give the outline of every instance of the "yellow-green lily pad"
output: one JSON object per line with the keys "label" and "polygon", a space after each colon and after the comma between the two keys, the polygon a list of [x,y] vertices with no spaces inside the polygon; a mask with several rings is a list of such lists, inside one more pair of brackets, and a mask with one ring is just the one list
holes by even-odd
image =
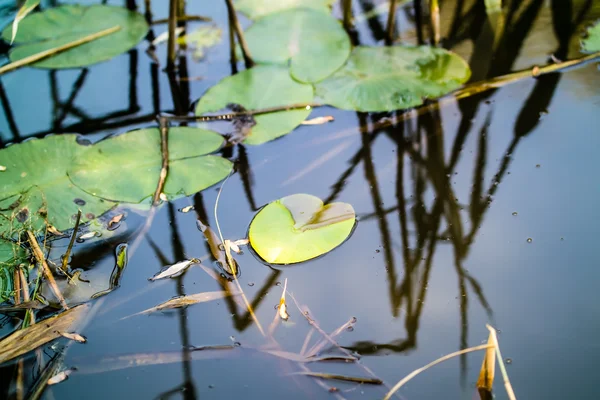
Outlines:
{"label": "yellow-green lily pad", "polygon": [[355,212],[352,206],[348,203],[336,202],[325,205],[318,197],[306,194],[296,194],[279,199],[270,203],[260,210],[251,222],[249,230],[249,238],[250,244],[259,257],[268,263],[273,264],[291,264],[306,261],[320,256],[329,252],[339,246],[349,237],[352,232],[356,221]]}

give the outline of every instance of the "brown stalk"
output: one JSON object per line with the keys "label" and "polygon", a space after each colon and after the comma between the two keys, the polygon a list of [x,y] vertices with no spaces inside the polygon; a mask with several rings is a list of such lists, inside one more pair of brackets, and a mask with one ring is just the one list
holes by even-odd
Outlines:
{"label": "brown stalk", "polygon": [[167,54],[167,70],[174,70],[175,66],[176,52],[176,32],[175,34],[177,23],[177,0],[170,0],[169,12],[168,23],[168,31]]}
{"label": "brown stalk", "polygon": [[396,13],[397,5],[397,0],[390,0],[390,6],[388,14],[387,26],[386,31],[387,36],[386,39],[388,44],[392,44],[395,39],[395,34],[394,36],[395,28]]}
{"label": "brown stalk", "polygon": [[13,275],[14,289],[14,299],[15,305],[20,305],[21,301],[20,297],[21,295],[20,274],[19,273],[20,269],[18,265],[14,270]]}
{"label": "brown stalk", "polygon": [[37,53],[19,60],[0,67],[0,75],[30,64],[32,64],[41,60],[59,53],[84,44],[121,30],[121,26],[114,26],[114,27],[106,29],[73,41],[60,46]]}
{"label": "brown stalk", "polygon": [[237,37],[239,43],[242,51],[246,66],[246,68],[252,68],[255,64],[253,60],[247,43],[245,39],[243,31],[241,25],[238,20],[234,5],[232,0],[226,0],[227,7],[230,20],[235,30]]}
{"label": "brown stalk", "polygon": [[[183,15],[177,17],[177,22],[185,22],[194,21],[211,22],[213,18],[198,15]],[[170,19],[166,18],[163,18],[165,19],[159,19],[152,21],[153,26],[154,25],[168,23]]]}
{"label": "brown stalk", "polygon": [[27,233],[29,243],[32,250],[37,263],[41,266],[43,273],[47,280],[49,284],[52,291],[59,301],[64,309],[68,310],[69,308],[57,285],[55,280],[49,267],[48,266],[38,242],[35,236],[32,232],[28,230]]}
{"label": "brown stalk", "polygon": [[65,253],[62,258],[62,266],[61,268],[63,272],[67,273],[67,268],[71,251],[73,247],[80,223],[82,212],[79,208],[78,211],[74,228],[73,232],[71,236],[69,244]]}
{"label": "brown stalk", "polygon": [[[19,278],[23,292],[23,298],[24,302],[30,302],[29,288],[27,280],[22,269],[19,268]],[[26,312],[26,316],[29,316],[29,324],[31,325],[35,323],[35,317],[33,311],[34,310],[27,310]]]}
{"label": "brown stalk", "polygon": [[162,191],[163,191],[168,172],[168,160],[169,156],[168,149],[168,132],[169,128],[167,119],[163,117],[159,117],[159,127],[161,138],[161,146],[162,164],[158,183],[153,198],[153,206],[158,205]]}
{"label": "brown stalk", "polygon": [[342,0],[343,16],[343,22],[344,28],[348,30],[352,28],[352,0]]}

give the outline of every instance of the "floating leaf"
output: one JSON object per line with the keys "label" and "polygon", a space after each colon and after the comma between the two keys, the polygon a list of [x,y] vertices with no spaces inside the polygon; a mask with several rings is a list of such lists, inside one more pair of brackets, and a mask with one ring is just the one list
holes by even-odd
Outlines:
{"label": "floating leaf", "polygon": [[363,384],[367,384],[382,385],[383,381],[377,378],[361,377],[348,376],[336,374],[325,373],[306,371],[308,372],[301,372],[303,371],[290,374],[291,375],[302,375],[331,380],[337,380],[349,382],[353,382]]}
{"label": "floating leaf", "polygon": [[225,297],[240,294],[236,292],[226,291],[215,291],[211,292],[205,292],[192,295],[177,297],[171,299],[154,307],[153,307],[133,315],[148,314],[155,312],[185,307],[190,305],[217,300]]}
{"label": "floating leaf", "polygon": [[[60,46],[100,31],[117,26],[121,27],[119,31],[37,62],[33,66],[41,68],[77,68],[108,60],[129,50],[145,37],[148,27],[144,17],[140,14],[121,7],[117,7],[102,5],[82,6],[78,5],[64,5],[31,15],[20,23],[18,32],[15,38],[15,43],[20,45],[10,52],[10,58],[13,62],[37,53]],[[10,40],[12,33],[12,27],[8,26],[2,33],[3,40]]]}
{"label": "floating leaf", "polygon": [[[89,147],[77,144],[77,135],[65,134],[30,140],[23,143],[10,146],[0,151],[0,158],[7,167],[0,180],[0,196],[4,201],[0,200],[3,205],[2,209],[8,208],[7,203],[12,203],[9,210],[0,212],[0,233],[9,234],[19,230],[19,226],[24,224],[38,230],[44,222],[47,214],[47,222],[60,231],[72,228],[79,208],[82,210],[81,222],[84,223],[100,215],[113,207],[114,203],[95,197],[74,186],[67,176],[67,169],[71,166],[72,160]],[[26,209],[29,217],[19,222],[19,215],[23,216]]]}
{"label": "floating leaf", "polygon": [[68,379],[69,375],[75,371],[76,371],[76,368],[70,368],[65,370],[64,370],[51,377],[47,382],[48,385],[52,385],[57,384],[64,381]]}
{"label": "floating leaf", "polygon": [[203,26],[177,39],[177,43],[181,44],[185,44],[189,46],[193,49],[193,56],[197,61],[203,58],[205,54],[205,50],[216,45],[221,41],[222,35],[222,30],[216,26],[212,25],[207,26]]}
{"label": "floating leaf", "polygon": [[13,22],[12,27],[11,40],[11,44],[12,44],[18,31],[18,27],[20,22],[32,11],[40,4],[40,0],[26,0],[17,13]]}
{"label": "floating leaf", "polygon": [[184,272],[188,267],[195,263],[200,261],[197,259],[190,260],[185,260],[164,268],[159,273],[148,279],[151,281],[159,280],[164,278],[177,276]]}
{"label": "floating leaf", "polygon": [[70,340],[72,340],[81,343],[85,343],[87,342],[87,338],[77,333],[66,332],[61,332],[60,335]]}
{"label": "floating leaf", "polygon": [[[151,128],[133,131],[104,140],[88,148],[74,160],[68,174],[74,184],[94,196],[125,202],[137,203],[152,195],[155,191],[162,164],[159,132],[157,128]],[[232,170],[232,162],[217,156],[203,156],[219,149],[225,140],[216,133],[197,128],[185,127],[169,128],[169,171],[163,191],[170,200],[201,191],[225,178]]]}
{"label": "floating leaf", "polygon": [[289,9],[300,7],[313,9],[325,13],[331,13],[331,7],[335,1],[335,0],[261,0],[237,0],[235,3],[237,11],[244,13],[249,19],[257,19],[266,15]]}
{"label": "floating leaf", "polygon": [[317,197],[306,194],[295,194],[270,203],[266,206],[255,216],[250,225],[249,232],[249,238],[251,246],[262,259],[271,264],[290,264],[309,260],[329,252],[345,241],[352,232],[355,222],[355,213],[353,207],[346,203],[333,203],[326,205]]}
{"label": "floating leaf", "polygon": [[425,46],[417,47],[396,46],[392,47],[368,47],[362,46],[355,48],[346,65],[330,77],[316,85],[316,94],[323,102],[342,109],[369,112],[381,112],[414,107],[422,104],[425,98],[435,98],[444,95],[457,88],[470,78],[470,70],[467,63],[460,57],[443,49]]}
{"label": "floating leaf", "polygon": [[582,51],[586,53],[592,53],[600,51],[600,21],[593,26],[589,28],[587,32],[587,36],[582,42]]}
{"label": "floating leaf", "polygon": [[[232,76],[225,78],[206,92],[200,99],[196,108],[196,114],[200,115],[221,110],[231,103],[239,104],[249,110],[254,110],[300,103],[310,103],[313,99],[313,89],[311,85],[303,84],[292,79],[287,68],[280,66],[272,66],[262,65],[244,71]],[[250,134],[243,143],[254,145],[263,143],[274,139],[290,132],[309,116],[310,110],[300,109],[301,110],[284,111],[255,116],[256,124],[251,130]]]}
{"label": "floating leaf", "polygon": [[89,304],[82,304],[49,318],[23,329],[17,330],[0,341],[0,364],[33,350],[61,336],[60,332],[64,332],[74,328],[77,322],[89,309]]}
{"label": "floating leaf", "polygon": [[317,82],[329,76],[343,65],[350,55],[351,46],[350,39],[338,20],[331,15],[311,9],[301,8],[296,8],[269,15],[256,21],[246,32],[246,38],[254,61],[261,63],[271,63],[286,64],[290,60],[290,73],[297,81],[312,83]]}

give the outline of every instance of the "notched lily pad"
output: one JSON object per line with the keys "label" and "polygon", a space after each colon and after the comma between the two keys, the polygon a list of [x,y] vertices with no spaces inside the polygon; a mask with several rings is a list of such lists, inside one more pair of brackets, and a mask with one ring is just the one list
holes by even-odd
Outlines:
{"label": "notched lily pad", "polygon": [[[108,60],[127,51],[139,43],[147,33],[148,27],[144,17],[140,14],[121,7],[101,5],[84,6],[78,5],[64,5],[31,15],[21,21],[14,41],[18,46],[10,52],[10,58],[13,62],[37,53],[60,46],[100,31],[117,26],[121,27],[119,31],[37,62],[33,66],[41,68],[77,68]],[[2,33],[2,38],[6,41],[10,41],[12,36],[12,28],[9,24]]]}
{"label": "notched lily pad", "polygon": [[338,20],[330,15],[310,8],[295,8],[288,10],[271,14],[256,21],[246,32],[246,37],[253,59],[260,63],[285,64],[290,63],[290,72],[293,78],[301,82],[313,83],[323,80],[340,68],[349,57],[351,49],[350,39]]}
{"label": "notched lily pad", "polygon": [[[313,89],[311,85],[299,83],[291,78],[287,67],[269,65],[260,65],[223,79],[208,90],[199,100],[196,109],[196,115],[203,115],[221,110],[232,103],[238,104],[249,110],[253,110],[302,103],[311,103],[313,99]],[[254,117],[256,125],[252,127],[244,143],[254,145],[263,143],[284,135],[290,132],[306,119],[311,111],[301,109],[258,115]]]}
{"label": "notched lily pad", "polygon": [[425,98],[438,98],[456,89],[470,78],[470,70],[468,64],[461,58],[455,54],[442,49],[425,46],[417,47],[396,46],[392,47],[371,47],[362,46],[355,48],[346,65],[328,78],[316,84],[316,97],[323,102],[342,109],[369,112],[383,112],[420,106]]}
{"label": "notched lily pad", "polygon": [[93,196],[74,186],[67,176],[67,170],[71,165],[73,159],[88,148],[77,143],[77,135],[65,134],[30,140],[23,143],[10,146],[0,151],[0,158],[6,169],[2,174],[0,181],[0,236],[12,237],[24,228],[36,230],[40,229],[47,223],[60,231],[73,227],[78,209],[82,209],[82,222],[86,222],[104,213],[114,206],[114,203]]}
{"label": "notched lily pad", "polygon": [[[137,203],[151,196],[155,192],[162,163],[159,132],[157,128],[149,128],[129,132],[103,140],[89,147],[74,160],[68,174],[74,184],[94,196],[121,202]],[[231,162],[221,157],[207,154],[214,152],[222,146],[224,139],[217,133],[197,128],[187,127],[174,127],[169,129],[169,171],[163,192],[170,199],[192,194],[207,188],[223,179],[229,174],[233,167]]]}
{"label": "notched lily pad", "polygon": [[354,208],[349,204],[338,202],[325,205],[319,198],[306,194],[295,194],[270,203],[258,212],[250,224],[249,233],[250,244],[257,254],[265,261],[271,264],[291,264],[309,260],[323,255],[337,247],[345,241],[352,232],[356,221]]}

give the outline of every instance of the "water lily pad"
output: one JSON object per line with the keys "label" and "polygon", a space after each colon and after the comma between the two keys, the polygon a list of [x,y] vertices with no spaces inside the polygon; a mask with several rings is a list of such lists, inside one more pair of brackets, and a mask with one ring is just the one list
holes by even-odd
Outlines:
{"label": "water lily pad", "polygon": [[[73,68],[85,66],[110,59],[131,49],[144,38],[148,30],[148,26],[143,16],[126,8],[101,5],[84,6],[76,5],[64,5],[31,15],[21,21],[14,42],[19,45],[10,52],[10,58],[13,62],[34,54],[59,46],[115,26],[121,26],[119,31],[45,59],[32,65],[41,68]],[[2,38],[7,41],[11,41],[12,31],[12,26],[7,26],[2,33]]]}
{"label": "water lily pad", "polygon": [[[313,99],[313,86],[294,81],[290,76],[287,68],[280,66],[260,65],[224,79],[208,90],[200,99],[196,108],[196,115],[202,115],[221,110],[231,103],[239,104],[250,110],[301,103],[311,103]],[[290,132],[296,127],[310,114],[309,110],[300,109],[259,115],[255,116],[256,125],[252,127],[250,135],[245,139],[244,143],[254,145],[263,143],[274,139]]]}
{"label": "water lily pad", "polygon": [[260,63],[285,64],[290,63],[290,73],[297,81],[313,83],[317,82],[327,77],[340,68],[349,57],[351,49],[350,39],[338,20],[330,15],[313,9],[303,8],[295,8],[265,16],[256,21],[246,32],[246,37],[253,59]]}
{"label": "water lily pad", "polygon": [[85,222],[100,215],[114,206],[114,204],[90,195],[72,184],[67,175],[67,170],[71,165],[72,160],[87,147],[77,144],[77,135],[66,135],[49,136],[43,139],[35,139],[0,150],[0,159],[7,170],[0,172],[0,221],[0,235],[13,236],[23,226],[36,230],[41,228],[46,221],[59,230],[72,228],[75,221],[73,216],[77,214],[78,209],[82,209],[82,221]]}
{"label": "water lily pad", "polygon": [[[122,135],[111,137],[89,147],[74,160],[68,174],[73,183],[92,195],[116,201],[136,203],[153,195],[157,185],[162,163],[159,132],[157,128],[149,128],[129,132]],[[169,171],[163,192],[171,199],[195,193],[215,184],[226,177],[233,167],[231,162],[219,156],[205,155],[218,150],[225,140],[217,133],[197,128],[185,127],[174,127],[169,130]]]}
{"label": "water lily pad", "polygon": [[434,98],[444,95],[457,88],[470,78],[470,70],[467,63],[460,57],[443,49],[424,46],[418,47],[395,46],[391,47],[368,47],[362,46],[355,49],[344,67],[325,80],[316,84],[316,94],[319,100],[342,109],[369,112],[381,112],[414,107],[422,104],[424,98]]}
{"label": "water lily pad", "polygon": [[271,0],[237,0],[235,3],[237,11],[244,13],[249,18],[254,20],[269,14],[281,11],[288,9],[300,7],[309,8],[326,13],[331,13],[331,7],[335,0],[279,0],[275,1]]}
{"label": "water lily pad", "polygon": [[355,222],[355,213],[353,208],[350,204],[338,202],[325,205],[319,198],[306,194],[295,194],[270,203],[258,212],[250,224],[249,233],[249,238],[251,246],[264,261],[273,264],[291,264],[309,260],[322,255],[334,249],[344,242],[352,232]]}
{"label": "water lily pad", "polygon": [[593,26],[589,28],[587,32],[587,36],[582,42],[582,51],[588,53],[600,52],[600,21]]}

